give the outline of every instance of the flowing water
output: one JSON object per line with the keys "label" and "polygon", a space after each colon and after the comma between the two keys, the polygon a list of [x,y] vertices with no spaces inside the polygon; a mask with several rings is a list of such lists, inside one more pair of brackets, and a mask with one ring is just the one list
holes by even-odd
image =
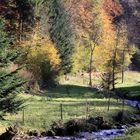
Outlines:
{"label": "flowing water", "polygon": [[109,140],[109,139],[114,137],[116,136],[120,136],[124,134],[125,130],[126,129],[112,129],[110,130],[101,130],[97,132],[91,132],[93,133],[86,132],[82,132],[78,135],[80,136],[74,137],[53,137],[53,138],[51,137],[47,137],[35,139],[38,140]]}

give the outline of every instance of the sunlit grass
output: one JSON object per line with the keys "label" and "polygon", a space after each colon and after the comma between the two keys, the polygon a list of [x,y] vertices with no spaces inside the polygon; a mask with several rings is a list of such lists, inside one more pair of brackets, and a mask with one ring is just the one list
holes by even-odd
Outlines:
{"label": "sunlit grass", "polygon": [[[19,98],[26,99],[24,112],[22,111],[21,111],[17,114],[13,115],[9,115],[5,117],[6,121],[0,121],[0,133],[2,133],[8,126],[16,124],[20,124],[21,128],[25,131],[29,129],[35,129],[44,130],[49,129],[53,121],[57,121],[60,120],[61,116],[60,109],[60,104],[62,104],[63,108],[63,121],[66,121],[70,119],[79,118],[85,118],[88,116],[86,115],[95,116],[102,116],[107,120],[111,121],[112,117],[112,115],[121,110],[122,110],[122,103],[120,100],[117,104],[117,102],[115,99],[111,99],[110,110],[108,113],[107,108],[107,104],[108,100],[106,98],[105,99],[103,94],[97,92],[96,90],[83,85],[82,84],[82,79],[80,82],[80,77],[76,82],[70,80],[66,82],[68,83],[63,83],[63,85],[59,86],[56,88],[51,90],[47,90],[43,95],[34,96],[29,94],[21,94],[20,93]],[[123,84],[119,84],[118,87],[123,87],[131,90],[134,91],[134,89],[139,90],[139,84],[138,82],[140,78],[140,74],[136,72],[126,72],[125,75],[125,83]],[[124,109],[128,114],[132,114],[135,113],[135,109],[126,105],[125,105]],[[130,86],[135,86],[133,85],[138,86],[137,89],[133,87],[133,88]],[[136,78],[137,76],[136,80],[133,80],[134,75]],[[24,125],[23,122],[23,112],[24,114]],[[89,111],[87,113],[87,106]]]}
{"label": "sunlit grass", "polygon": [[133,86],[140,85],[140,72],[130,71],[126,71],[124,74],[124,83],[122,84],[119,80],[118,86],[121,87],[128,87]]}
{"label": "sunlit grass", "polygon": [[[107,100],[105,99],[89,98],[69,98],[71,97],[65,98],[53,98],[50,100],[45,99],[43,96],[37,96],[21,94],[21,98],[25,99],[28,101],[24,104],[27,105],[24,110],[24,125],[23,122],[23,111],[21,111],[17,114],[15,115],[9,115],[6,117],[6,121],[1,121],[0,125],[2,129],[0,131],[3,132],[5,128],[9,125],[18,124],[22,125],[23,130],[25,131],[29,129],[35,129],[44,130],[49,129],[53,121],[57,121],[60,120],[61,116],[60,109],[60,104],[64,105],[63,106],[63,121],[66,121],[70,119],[79,118],[85,118],[88,116],[86,115],[95,116],[103,116],[106,120],[110,120],[112,115],[116,112],[120,110],[122,108],[122,104],[121,102],[117,103],[117,101],[113,99],[111,101],[111,105],[109,113],[107,110]],[[125,106],[124,110],[125,110],[131,113],[134,111],[132,107]],[[88,112],[86,111],[87,109],[87,103],[88,105]],[[95,94],[94,92],[91,94]]]}
{"label": "sunlit grass", "polygon": [[[136,86],[136,85],[140,86],[140,72],[134,71],[126,71],[124,74],[124,82],[122,85],[121,80],[121,75],[118,75],[118,78],[119,76],[117,83],[119,83],[115,86],[120,87],[129,87]],[[65,81],[67,80],[64,80],[64,77],[60,78],[60,83],[63,84],[78,85],[84,86],[88,86],[89,80],[89,76],[86,72],[84,75],[85,76],[81,76],[80,74],[76,76],[75,76],[72,74],[68,75],[69,79],[68,77],[69,80]],[[97,85],[99,84],[101,80],[100,76],[96,77],[93,73],[92,79],[93,85]]]}

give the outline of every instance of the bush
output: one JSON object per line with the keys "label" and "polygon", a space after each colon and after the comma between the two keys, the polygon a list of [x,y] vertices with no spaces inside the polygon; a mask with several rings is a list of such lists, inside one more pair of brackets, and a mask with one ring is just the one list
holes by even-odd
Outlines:
{"label": "bush", "polygon": [[22,44],[20,48],[20,51],[22,51],[22,56],[18,62],[18,63],[25,64],[28,71],[32,73],[35,80],[39,81],[40,85],[45,88],[46,87],[50,87],[54,86],[56,80],[59,72],[61,60],[60,59],[60,55],[59,57],[58,51],[55,45],[48,37],[46,37],[42,39],[42,37],[36,33],[34,34],[30,41],[22,42]]}
{"label": "bush", "polygon": [[92,132],[97,131],[97,126],[93,124],[85,122],[85,124],[83,126],[82,131],[87,132]]}
{"label": "bush", "polygon": [[11,127],[10,127],[6,129],[6,132],[1,135],[0,136],[0,140],[11,140],[18,132],[17,127],[15,126]]}
{"label": "bush", "polygon": [[115,122],[123,124],[132,124],[133,125],[135,123],[140,121],[139,116],[138,114],[138,116],[136,115],[131,114],[126,112],[120,111],[118,113],[113,116],[112,117]]}
{"label": "bush", "polygon": [[51,128],[55,135],[59,136],[63,136],[64,134],[64,126],[62,122],[60,121],[58,122],[53,122],[53,125],[52,123]]}
{"label": "bush", "polygon": [[67,122],[64,124],[64,126],[66,135],[73,135],[81,131],[79,130],[82,130],[82,124],[80,120],[71,120]]}
{"label": "bush", "polygon": [[112,117],[115,122],[122,122],[123,120],[123,111],[119,111],[118,113],[113,116]]}
{"label": "bush", "polygon": [[51,128],[54,133],[54,135],[62,136],[67,135],[68,135],[68,136],[77,134],[79,132],[94,132],[98,130],[99,129],[106,129],[113,128],[110,126],[112,125],[103,120],[103,117],[99,117],[100,116],[93,118],[94,117],[90,117],[90,118],[86,120],[87,119],[83,119],[69,120],[68,122],[64,123],[60,122],[62,121],[56,122],[54,122],[51,127]]}

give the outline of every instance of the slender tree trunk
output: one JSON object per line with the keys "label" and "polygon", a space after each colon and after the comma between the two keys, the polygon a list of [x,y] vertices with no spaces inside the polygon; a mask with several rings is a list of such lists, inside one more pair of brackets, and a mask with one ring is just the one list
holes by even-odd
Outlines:
{"label": "slender tree trunk", "polygon": [[65,80],[66,82],[68,78],[67,79],[67,74],[64,74]]}
{"label": "slender tree trunk", "polygon": [[115,77],[116,63],[116,59],[117,47],[114,52],[113,62],[112,69],[112,89],[114,92],[115,88]]}
{"label": "slender tree trunk", "polygon": [[112,71],[112,89],[114,92],[115,88],[115,84],[116,78],[115,80],[116,73],[115,72],[117,65],[116,60],[117,52],[117,48],[119,43],[120,31],[118,27],[118,29],[117,36],[115,46],[114,54],[113,58]]}
{"label": "slender tree trunk", "polygon": [[92,86],[92,66],[93,56],[93,52],[91,52],[90,60],[89,73],[89,86],[93,87]]}
{"label": "slender tree trunk", "polygon": [[23,20],[21,12],[19,10],[19,40],[21,43],[22,39],[23,27]]}
{"label": "slender tree trunk", "polygon": [[113,66],[112,79],[112,89],[114,92],[115,88],[115,67]]}
{"label": "slender tree trunk", "polygon": [[109,94],[108,103],[108,112],[110,110],[110,106],[111,96],[111,92],[109,90]]}
{"label": "slender tree trunk", "polygon": [[91,52],[90,57],[89,70],[89,86],[92,87],[92,72],[93,58],[93,52],[95,47],[95,43],[93,47],[91,45]]}
{"label": "slender tree trunk", "polygon": [[121,80],[123,84],[124,82],[124,68],[125,56],[125,49],[124,47],[122,54],[122,73],[121,71],[122,75],[121,73]]}
{"label": "slender tree trunk", "polygon": [[122,68],[122,78],[121,76],[122,80],[122,85],[124,82],[124,68]]}

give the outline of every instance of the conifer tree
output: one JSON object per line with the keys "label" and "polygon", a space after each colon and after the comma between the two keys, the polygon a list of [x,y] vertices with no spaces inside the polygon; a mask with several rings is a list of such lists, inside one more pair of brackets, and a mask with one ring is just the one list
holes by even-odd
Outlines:
{"label": "conifer tree", "polygon": [[72,59],[71,59],[73,52],[73,37],[72,32],[70,26],[70,18],[68,14],[65,10],[64,6],[62,4],[59,0],[52,0],[50,1],[49,16],[49,21],[48,21],[50,25],[50,31],[49,29],[51,39],[52,39],[59,51],[61,60],[61,67],[64,74],[65,72],[65,74],[70,72],[72,67]]}
{"label": "conifer tree", "polygon": [[18,53],[10,48],[10,42],[11,42],[7,34],[4,30],[4,23],[2,19],[0,19],[0,116],[2,117],[8,113],[15,113],[20,110],[23,106],[22,107],[23,101],[24,100],[21,100],[16,97],[18,92],[20,88],[25,82],[18,76],[18,71],[22,68],[19,68],[15,70],[12,71],[8,70],[8,66],[12,63],[13,63],[16,58],[18,57]]}

